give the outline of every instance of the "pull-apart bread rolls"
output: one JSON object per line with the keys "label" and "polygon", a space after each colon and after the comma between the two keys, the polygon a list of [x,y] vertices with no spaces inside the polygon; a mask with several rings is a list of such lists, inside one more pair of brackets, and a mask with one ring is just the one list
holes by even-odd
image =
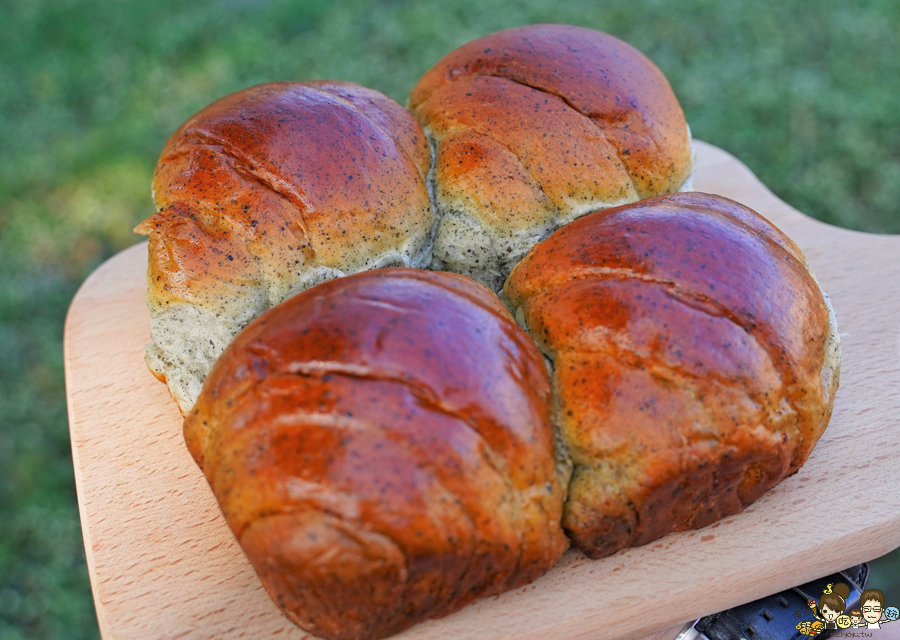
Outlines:
{"label": "pull-apart bread rolls", "polygon": [[535,25],[499,32],[471,42],[448,54],[423,76],[413,90],[408,103],[437,151],[432,179],[435,203],[440,219],[434,246],[434,268],[466,274],[498,290],[514,264],[537,242],[557,228],[589,212],[687,188],[692,166],[691,136],[680,106],[663,74],[648,58],[626,43],[599,31],[564,25]]}
{"label": "pull-apart bread rolls", "polygon": [[210,105],[188,120],[169,140],[158,163],[153,184],[157,212],[135,230],[151,238],[148,278],[152,342],[147,349],[150,369],[165,382],[184,413],[192,406],[213,361],[246,323],[287,297],[327,279],[367,269],[388,266],[426,266],[430,261],[431,235],[434,219],[426,183],[431,154],[421,128],[405,109],[377,91],[344,82],[269,83],[232,94]]}
{"label": "pull-apart bread rolls", "polygon": [[329,638],[378,638],[394,634],[422,619],[450,614],[476,598],[520,586],[548,570],[569,545],[560,525],[567,468],[556,463],[549,412],[550,384],[541,354],[491,291],[463,277],[410,269],[384,269],[336,279],[294,296],[255,320],[235,339],[212,369],[198,401],[183,425],[188,447],[206,475],[229,524],[275,602],[291,619],[314,635]]}
{"label": "pull-apart bread rolls", "polygon": [[840,356],[837,326],[831,307],[794,243],[758,214],[728,199],[702,194],[674,194],[595,213],[571,223],[534,248],[509,276],[504,291],[510,306],[552,363],[553,415],[574,466],[562,523],[575,545],[594,558],[653,540],[671,531],[697,528],[739,511],[803,464],[828,423],[838,382]]}

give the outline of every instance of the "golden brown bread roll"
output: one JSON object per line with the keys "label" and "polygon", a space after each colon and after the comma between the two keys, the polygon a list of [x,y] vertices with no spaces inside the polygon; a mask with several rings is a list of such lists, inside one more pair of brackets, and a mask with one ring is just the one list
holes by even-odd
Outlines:
{"label": "golden brown bread roll", "polygon": [[651,61],[629,45],[609,35],[589,29],[563,25],[534,25],[495,33],[469,43],[448,54],[421,78],[410,95],[409,105],[437,150],[432,187],[440,221],[434,244],[434,268],[467,274],[497,290],[514,264],[538,241],[559,227],[591,211],[689,187],[692,159],[690,134],[681,109],[666,79]]}
{"label": "golden brown bread roll", "polygon": [[157,166],[153,186],[157,212],[135,230],[150,237],[149,292],[153,344],[148,346],[148,363],[156,375],[165,380],[183,412],[192,407],[208,369],[235,334],[250,320],[294,293],[334,277],[382,266],[428,266],[434,218],[426,185],[431,151],[420,127],[404,108],[380,93],[348,82],[265,83],[224,97],[189,119],[168,141]]}
{"label": "golden brown bread roll", "polygon": [[701,194],[675,194],[591,214],[564,227],[534,248],[512,272],[503,291],[511,308],[553,364],[554,418],[574,466],[562,523],[576,546],[593,558],[656,539],[670,531],[697,528],[737,512],[801,466],[828,424],[838,383],[840,357],[836,318],[795,243],[756,213],[726,198]]}
{"label": "golden brown bread roll", "polygon": [[187,445],[206,475],[229,524],[274,600],[292,620],[313,634],[328,638],[377,638],[394,634],[422,619],[450,614],[475,598],[517,587],[544,573],[569,545],[560,525],[566,468],[556,466],[549,414],[549,379],[539,351],[490,291],[465,277],[408,269],[384,269],[335,279],[299,294],[261,316],[240,333],[212,369],[199,400],[183,424]]}

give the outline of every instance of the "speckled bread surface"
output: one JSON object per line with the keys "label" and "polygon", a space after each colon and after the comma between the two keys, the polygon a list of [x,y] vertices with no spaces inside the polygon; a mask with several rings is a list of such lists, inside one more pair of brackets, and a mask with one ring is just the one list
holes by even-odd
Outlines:
{"label": "speckled bread surface", "polygon": [[440,221],[434,244],[434,268],[466,274],[497,290],[512,267],[537,242],[559,227],[591,211],[688,188],[692,167],[690,133],[680,106],[665,77],[649,59],[629,45],[602,32],[566,25],[535,25],[503,31],[473,41],[448,54],[422,77],[410,95],[409,105],[430,138],[437,155],[432,177],[435,202]]}
{"label": "speckled bread surface", "polygon": [[274,601],[298,625],[319,637],[347,639],[376,638],[392,635],[423,619],[447,615],[476,598],[514,588],[536,578],[556,563],[569,544],[560,524],[568,470],[554,458],[553,433],[549,417],[550,382],[540,352],[490,290],[462,276],[409,269],[383,269],[332,280],[297,295],[259,317],[240,333],[212,369],[197,403],[183,424],[187,445],[208,479],[230,526]]}
{"label": "speckled bread surface", "polygon": [[721,197],[696,193],[665,196],[590,214],[562,228],[532,250],[510,275],[504,290],[506,301],[552,363],[553,417],[574,466],[562,523],[574,544],[592,558],[651,541],[671,531],[697,528],[739,511],[803,464],[829,422],[839,377],[840,353],[836,321],[830,304],[795,244],[765,219],[744,206]]}
{"label": "speckled bread surface", "polygon": [[325,280],[371,268],[390,266],[428,266],[434,217],[426,184],[430,161],[429,145],[418,123],[403,107],[376,91],[347,82],[320,82],[262,84],[227,96],[192,116],[169,140],[157,165],[153,186],[157,212],[137,227],[136,232],[149,236],[148,299],[153,343],[147,348],[149,368],[166,382],[183,412],[190,409],[213,362],[236,333],[252,319],[289,296]]}

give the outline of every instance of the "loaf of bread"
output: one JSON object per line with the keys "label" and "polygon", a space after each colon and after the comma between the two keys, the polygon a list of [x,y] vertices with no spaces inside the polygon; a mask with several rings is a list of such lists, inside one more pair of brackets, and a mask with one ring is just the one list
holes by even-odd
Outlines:
{"label": "loaf of bread", "polygon": [[691,136],[682,111],[665,77],[649,59],[624,42],[598,31],[566,25],[535,25],[503,31],[472,41],[447,55],[418,81],[408,102],[437,152],[432,179],[435,204],[440,220],[435,239],[433,268],[466,274],[498,290],[512,267],[535,243],[559,227],[591,211],[688,188],[692,167]]}
{"label": "loaf of bread", "polygon": [[839,378],[840,354],[836,321],[829,303],[795,244],[756,212],[724,198],[702,194],[675,194],[590,214],[562,228],[532,250],[511,273],[504,290],[507,302],[552,363],[554,398],[553,417],[574,467],[562,523],[574,544],[592,558],[649,542],[671,531],[701,527],[740,510],[803,464],[828,423]]}
{"label": "loaf of bread", "polygon": [[405,109],[377,91],[344,82],[270,83],[243,90],[217,101],[188,120],[169,140],[158,163],[153,184],[157,212],[135,229],[150,238],[148,281],[152,343],[146,350],[150,369],[165,382],[184,413],[192,406],[210,367],[235,334],[253,318],[291,295],[330,278],[382,266],[428,266],[434,218],[426,185],[431,153],[421,128]]}
{"label": "loaf of bread", "polygon": [[461,276],[408,269],[383,269],[332,280],[297,295],[262,315],[237,336],[212,369],[197,403],[184,422],[185,441],[207,478],[230,526],[274,601],[298,625],[319,637],[347,639],[376,638],[392,635],[422,619],[447,615],[476,598],[514,588],[535,578],[555,564],[569,544],[560,526],[567,468],[556,461],[549,414],[550,384],[541,354],[490,290]]}
{"label": "loaf of bread", "polygon": [[[738,512],[803,464],[828,423],[839,377],[840,355],[835,314],[796,245],[760,215],[723,197],[673,192],[691,189],[692,140],[680,106],[660,70],[634,48],[604,33],[562,25],[538,25],[500,32],[461,46],[424,75],[410,95],[411,114],[377,91],[342,82],[274,83],[243,90],[206,107],[175,133],[164,149],[153,181],[157,212],[136,229],[150,238],[148,363],[186,414],[184,439],[216,495],[225,518],[274,601],[296,624],[319,637],[339,639],[381,638],[535,579],[558,561],[570,541],[593,559]],[[490,289],[501,289],[516,321]]]}

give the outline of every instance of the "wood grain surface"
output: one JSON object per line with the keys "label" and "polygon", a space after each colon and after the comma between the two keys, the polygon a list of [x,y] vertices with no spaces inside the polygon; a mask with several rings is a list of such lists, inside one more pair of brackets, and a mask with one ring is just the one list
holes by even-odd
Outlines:
{"label": "wood grain surface", "polygon": [[[709,145],[697,143],[696,189],[739,200],[769,218],[801,246],[833,302],[844,338],[841,383],[831,424],[804,467],[744,512],[698,531],[673,534],[655,543],[594,562],[571,550],[557,567],[535,583],[509,593],[477,601],[455,615],[421,624],[397,637],[412,640],[514,638],[518,639],[671,637],[682,623],[874,558],[900,546],[900,236],[881,236],[838,229],[812,220],[778,200],[737,159]],[[65,330],[65,366],[72,447],[86,553],[101,632],[107,640],[194,638],[309,638],[282,615],[267,596],[220,513],[211,490],[183,444],[181,416],[163,384],[156,381],[143,363],[143,345],[149,341],[149,314],[144,302],[147,244],[137,245],[108,260],[87,279],[71,304]]]}

